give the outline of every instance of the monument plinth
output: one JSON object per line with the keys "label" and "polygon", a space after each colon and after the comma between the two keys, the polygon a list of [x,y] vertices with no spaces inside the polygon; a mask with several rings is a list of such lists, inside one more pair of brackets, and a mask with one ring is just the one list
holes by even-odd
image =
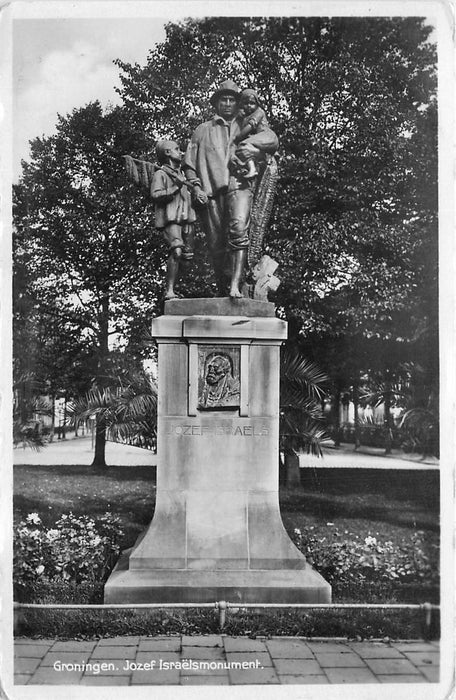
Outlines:
{"label": "monument plinth", "polygon": [[165,314],[153,321],[152,332],[158,343],[158,452],[156,508],[152,522],[130,551],[124,552],[105,586],[105,602],[212,602],[219,600],[243,603],[330,602],[332,588],[308,563],[289,538],[281,520],[278,499],[279,391],[279,350],[287,332],[285,322],[275,317],[274,304],[246,299],[173,299],[165,303]]}

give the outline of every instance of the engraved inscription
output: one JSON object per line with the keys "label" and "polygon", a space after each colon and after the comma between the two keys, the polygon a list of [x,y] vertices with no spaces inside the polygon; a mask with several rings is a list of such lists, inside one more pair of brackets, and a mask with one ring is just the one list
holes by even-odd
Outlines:
{"label": "engraved inscription", "polygon": [[259,437],[269,435],[269,430],[266,426],[242,425],[225,425],[221,424],[209,425],[195,425],[177,424],[177,425],[168,425],[165,434],[169,435],[188,436],[218,436],[229,435],[247,437]]}
{"label": "engraved inscription", "polygon": [[240,406],[240,347],[225,346],[218,348],[211,346],[198,346],[198,409],[205,409],[236,408]]}

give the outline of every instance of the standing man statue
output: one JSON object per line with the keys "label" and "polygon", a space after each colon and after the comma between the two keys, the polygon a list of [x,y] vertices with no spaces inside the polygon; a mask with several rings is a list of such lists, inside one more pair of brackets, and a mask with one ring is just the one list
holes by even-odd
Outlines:
{"label": "standing man statue", "polygon": [[186,178],[192,183],[195,198],[202,206],[200,210],[201,223],[211,255],[219,293],[225,296],[228,278],[225,270],[227,250],[230,263],[230,284],[229,293],[232,298],[241,297],[240,285],[247,258],[251,209],[258,178],[247,178],[232,165],[233,151],[245,161],[252,158],[257,161],[268,154],[274,154],[278,147],[277,135],[266,125],[248,137],[248,141],[237,142],[242,126],[242,118],[236,116],[241,90],[232,80],[224,80],[210,100],[216,112],[211,120],[201,124],[195,129],[185,155],[182,168]]}

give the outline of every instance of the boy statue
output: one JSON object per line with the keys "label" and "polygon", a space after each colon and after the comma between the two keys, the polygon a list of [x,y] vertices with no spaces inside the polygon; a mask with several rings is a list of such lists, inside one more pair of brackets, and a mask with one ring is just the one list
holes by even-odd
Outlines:
{"label": "boy statue", "polygon": [[169,253],[167,265],[165,300],[177,297],[173,287],[178,279],[180,260],[187,265],[193,258],[195,212],[192,203],[189,184],[182,174],[180,167],[183,155],[177,143],[169,140],[160,140],[156,146],[156,156],[160,167],[155,170],[152,179],[150,193],[155,206],[155,225],[157,229],[162,231],[169,248]]}

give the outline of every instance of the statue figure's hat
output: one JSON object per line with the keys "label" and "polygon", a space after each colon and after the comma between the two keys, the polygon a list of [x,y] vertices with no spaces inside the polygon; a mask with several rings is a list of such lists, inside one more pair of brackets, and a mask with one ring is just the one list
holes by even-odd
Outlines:
{"label": "statue figure's hat", "polygon": [[226,93],[234,95],[238,100],[240,93],[240,89],[233,80],[227,79],[221,83],[214,93],[210,99],[211,103],[214,105],[216,101],[221,95]]}
{"label": "statue figure's hat", "polygon": [[255,89],[249,88],[244,88],[240,94],[240,98],[244,97],[245,96],[253,96],[256,100],[257,104],[260,104],[260,99],[258,94]]}

